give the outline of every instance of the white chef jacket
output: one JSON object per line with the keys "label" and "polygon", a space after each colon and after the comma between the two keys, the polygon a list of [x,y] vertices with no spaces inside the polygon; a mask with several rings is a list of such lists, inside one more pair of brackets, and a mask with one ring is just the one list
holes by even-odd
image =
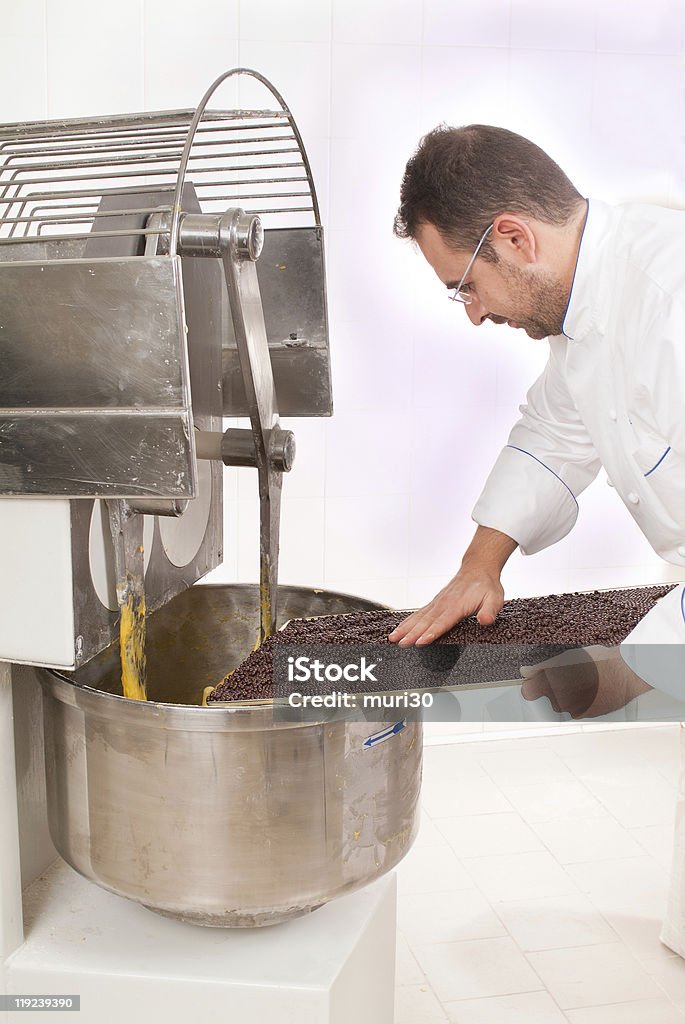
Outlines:
{"label": "white chef jacket", "polygon": [[[531,388],[506,445],[495,463],[471,516],[478,524],[499,530],[516,540],[524,554],[532,554],[562,539],[574,526],[578,513],[577,498],[604,466],[610,481],[656,552],[668,561],[685,567],[685,212],[641,204],[613,206],[590,199],[569,300],[560,335],[549,338],[550,356],[545,370]],[[685,602],[680,602],[681,586],[656,605],[628,638],[623,656],[647,682],[682,698],[685,693],[685,666],[674,674],[673,657],[659,668],[653,658],[635,661],[637,644],[685,644]]]}

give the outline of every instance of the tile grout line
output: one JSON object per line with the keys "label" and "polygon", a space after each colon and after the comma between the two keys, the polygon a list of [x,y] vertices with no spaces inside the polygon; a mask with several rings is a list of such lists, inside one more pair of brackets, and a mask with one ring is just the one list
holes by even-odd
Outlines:
{"label": "tile grout line", "polygon": [[[616,946],[625,950],[629,953],[631,958],[637,963],[669,1002],[679,1013],[681,1011],[674,999],[671,998],[666,990],[646,968],[643,962],[621,936],[613,927],[600,908],[599,908],[590,894],[583,891],[573,877],[566,870],[565,865],[561,864],[549,847],[547,847],[542,838],[538,837],[556,864],[564,873],[568,877],[570,882],[577,890],[577,894],[586,899],[593,907],[602,921],[612,934],[616,936],[616,942],[589,944],[592,945],[609,945]],[[455,858],[460,866],[471,878],[474,883],[475,889],[485,900],[494,915],[499,921],[505,932],[507,937],[514,943],[514,945],[523,956],[529,967],[540,980],[542,985],[542,991],[545,991],[559,1008],[560,1012],[565,1016],[567,1020],[570,1020],[563,1008],[559,1004],[554,996],[544,983],[538,972],[530,960],[530,955],[534,952],[544,952],[544,950],[540,951],[531,951],[531,954],[523,950],[509,930],[499,914],[497,908],[498,904],[492,902],[473,877],[464,863],[464,858],[459,857],[450,845]],[[580,782],[587,791],[589,796],[597,801],[607,811],[607,819],[613,822],[621,828],[626,828],[622,824],[602,801],[593,794],[578,775],[570,768],[568,770],[571,777]],[[473,761],[475,766],[484,771],[488,778],[501,794],[507,803],[509,803],[508,797],[482,763],[481,764],[474,755]],[[407,945],[418,964],[424,975],[423,967],[417,957],[412,944],[408,936],[404,935]],[[645,1000],[627,1000],[603,1004],[595,1004],[601,1006],[621,1005],[623,1002],[632,1004]],[[559,949],[589,949],[588,945],[576,946],[556,947]],[[530,830],[531,825],[514,807],[513,810]],[[656,859],[647,849],[644,853],[661,868]],[[464,939],[462,940],[454,940],[455,942],[477,942],[477,939]],[[438,999],[439,1004],[445,1013],[444,1003]],[[436,820],[428,814],[428,818],[432,823]],[[559,759],[564,763],[562,758],[558,753],[554,752]],[[425,945],[438,945],[441,943],[427,943]],[[567,819],[562,818],[550,820],[563,821]],[[432,988],[427,978],[427,982],[432,992]],[[494,998],[492,997],[484,996],[479,998]],[[488,941],[486,938],[479,941]],[[579,1009],[576,1006],[572,1009]],[[582,863],[591,863],[589,862],[579,862]],[[439,826],[436,826],[440,832]]]}

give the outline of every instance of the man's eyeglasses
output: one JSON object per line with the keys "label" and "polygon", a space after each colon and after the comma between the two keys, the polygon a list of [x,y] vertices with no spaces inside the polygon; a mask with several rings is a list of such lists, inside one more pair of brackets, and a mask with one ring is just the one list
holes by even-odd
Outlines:
{"label": "man's eyeglasses", "polygon": [[473,296],[468,290],[464,290],[464,283],[479,252],[488,234],[494,225],[492,224],[486,228],[477,245],[462,277],[458,285],[448,295],[449,299],[467,305],[471,303]]}

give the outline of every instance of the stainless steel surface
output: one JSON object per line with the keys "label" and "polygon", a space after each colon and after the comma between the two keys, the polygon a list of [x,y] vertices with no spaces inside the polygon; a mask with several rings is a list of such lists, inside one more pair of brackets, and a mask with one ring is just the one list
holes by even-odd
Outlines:
{"label": "stainless steel surface", "polygon": [[[203,463],[199,472],[200,487],[198,497],[192,500],[180,518],[145,515],[147,527],[145,545],[146,572],[145,579],[146,607],[150,613],[163,605],[218,565],[222,559],[222,485],[214,483],[214,464]],[[81,666],[118,638],[119,616],[115,603],[103,601],[103,589],[114,594],[115,574],[113,562],[100,541],[100,550],[108,563],[104,569],[105,577],[98,586],[93,576],[93,543],[108,527],[102,512],[104,502],[84,500],[71,502],[71,545],[73,569],[74,665]],[[169,557],[167,528],[175,530],[182,541],[185,536],[187,557],[179,558],[174,551],[175,562]]]}
{"label": "stainless steel surface", "polygon": [[13,495],[193,497],[197,487],[192,430],[192,417],[179,258],[134,258],[1,264],[0,269],[0,347],[3,371],[0,375],[0,493]]}
{"label": "stainless steel surface", "polygon": [[[58,263],[68,244],[71,255],[98,269],[120,263],[130,269],[131,292],[122,292],[118,318],[112,315],[106,300],[98,317],[96,295],[89,295],[97,328],[113,330],[112,347],[95,354],[87,369],[93,381],[90,395],[81,385],[88,353],[74,343],[70,331],[79,318],[67,304],[58,311],[65,330],[45,352],[36,333],[30,340],[32,380],[20,386],[44,388],[44,401],[53,406],[60,387],[74,403],[101,400],[109,416],[108,401],[117,400],[117,379],[129,377],[135,383],[153,354],[147,337],[160,297],[148,308],[134,286],[144,247],[136,236],[111,238],[100,234],[101,215],[124,211],[129,226],[142,225],[149,219],[146,210],[164,205],[166,193],[148,188],[131,194],[104,197],[87,243],[47,240],[42,247],[46,268],[61,266],[67,275],[79,265]],[[222,561],[223,492],[221,463],[198,466],[198,493],[194,499],[130,498],[129,505],[146,514],[146,585],[148,609],[154,610]],[[73,575],[74,665],[81,664],[113,641],[119,631],[116,603],[106,597],[114,591],[114,566],[101,536],[110,534],[99,501],[77,500],[70,505]],[[222,423],[221,374],[221,297],[224,277],[216,261],[185,258],[181,261],[190,383],[192,390],[192,422],[202,431],[218,431]],[[87,406],[77,411],[70,448],[83,460],[89,451],[109,475],[117,468],[117,459],[125,461],[125,451],[115,450],[115,438],[107,422],[97,435],[91,431]],[[128,353],[115,328],[126,328],[127,307],[135,301],[140,305],[141,337],[135,351]],[[142,451],[153,450],[149,467],[156,479],[170,468],[151,429]],[[136,405],[131,421],[130,462],[123,467],[129,477],[136,471],[130,467],[139,456],[140,410]],[[25,463],[5,468],[5,476],[13,475],[15,488],[23,488],[33,465],[24,451]],[[31,294],[32,307],[17,310],[39,332],[49,331],[37,317],[34,308],[47,300]],[[158,381],[169,375],[166,352],[157,351],[154,369]],[[186,183],[182,199],[187,210],[200,210],[192,186]],[[158,401],[151,393],[151,381],[144,375],[139,393],[129,399]],[[160,526],[151,516],[177,517],[179,523]],[[48,436],[48,446],[56,444],[48,421],[40,428]],[[27,252],[15,245],[10,254],[25,259]],[[193,443],[182,430],[183,445],[192,453]],[[0,391],[11,386],[7,375],[0,382]],[[169,266],[170,260],[157,256],[158,264]],[[48,471],[56,472],[62,464],[58,459]],[[3,444],[0,463],[9,459]],[[159,384],[161,398],[165,400],[165,385]],[[75,473],[71,462],[63,475]],[[18,363],[26,358],[23,349],[17,356]],[[10,272],[26,265],[14,262]],[[6,267],[0,266],[0,283]],[[157,235],[147,237],[157,244]]]}
{"label": "stainless steel surface", "polygon": [[189,507],[189,500],[184,500],[172,499],[168,500],[160,499],[131,499],[128,503],[133,512],[140,513],[144,515],[156,515],[177,518],[183,515]]}
{"label": "stainless steel surface", "polygon": [[[212,460],[222,461],[222,450],[224,435],[221,431],[196,431],[196,454],[198,459],[211,461]],[[247,431],[249,437],[250,453],[253,449],[251,432]]]}
{"label": "stainless steel surface", "polygon": [[141,517],[135,513],[125,501],[107,502],[110,530],[113,542],[114,562],[118,601],[119,605],[125,603],[127,591],[130,587],[137,593],[143,594],[144,563],[143,530],[143,522]]}
{"label": "stainless steel surface", "polygon": [[255,262],[258,245],[254,244],[254,222],[240,208],[226,213],[219,225],[224,270],[235,338],[253,435],[259,481],[260,515],[260,642],[271,634],[276,617],[282,476],[271,456],[272,434],[278,431],[278,409]]}
{"label": "stainless steel surface", "polygon": [[[171,237],[164,252],[176,253],[181,219],[197,213],[221,215],[227,207],[238,206],[250,214],[258,214],[265,228],[265,251],[259,273],[280,411],[285,416],[329,416],[332,411],[322,232],[315,188],[307,155],[297,126],[281,95],[256,71],[237,68],[214,81],[196,109],[14,124],[0,127],[0,261],[81,259],[97,233],[102,256],[141,255],[157,239],[160,219],[170,226]],[[261,83],[266,101],[257,110],[210,108],[220,96],[222,83],[242,77]],[[224,358],[225,415],[249,415],[235,349],[229,342]]]}
{"label": "stainless steel surface", "polygon": [[[253,455],[260,473],[262,580],[275,594],[281,471],[289,469],[294,452],[293,438],[275,429],[279,392],[289,415],[329,415],[331,408],[322,229],[310,167],[297,127],[281,96],[258,73],[236,68],[214,82],[196,110],[0,126],[0,298],[6,318],[15,279],[27,282],[15,306],[20,335],[10,343],[0,330],[0,354],[9,370],[0,384],[0,494],[124,499],[145,513],[166,516],[152,531],[153,556],[145,579],[154,609],[221,561],[222,467],[215,459],[201,471],[212,476],[199,499],[194,435],[219,431],[221,413],[251,415],[259,452]],[[79,547],[89,535],[92,506],[72,508],[74,575],[75,663],[80,664],[113,638],[117,618],[88,577],[88,552]],[[244,75],[262,84],[268,102],[252,110],[211,109],[223,81]],[[201,236],[194,252],[187,238],[213,222],[217,229],[212,261]],[[161,340],[173,341],[172,354],[156,339],[158,302],[173,328]],[[165,292],[145,276],[151,266],[174,282]],[[238,281],[230,304],[218,257]],[[266,261],[261,284],[251,263],[263,244]],[[238,202],[242,210],[227,233],[225,208]],[[187,244],[180,265],[175,254],[184,224]],[[234,321],[244,324],[242,367]],[[251,269],[234,272],[242,246]],[[273,601],[265,601],[263,633],[268,632]],[[207,528],[194,546],[176,534],[196,537],[198,524]],[[264,291],[269,325],[258,308]],[[263,218],[268,229],[265,243],[259,226]],[[273,350],[265,355],[264,330]],[[237,311],[236,301],[251,308]]]}
{"label": "stainless steel surface", "polygon": [[[260,623],[256,587],[193,587],[150,618],[148,637],[148,704],[131,701],[104,691],[117,689],[116,656],[107,651],[71,677],[42,672],[50,826],[55,847],[74,868],[100,885],[161,912],[200,924],[235,927],[270,924],[307,912],[337,896],[357,889],[394,866],[408,850],[416,832],[422,756],[421,723],[412,723],[385,742],[366,748],[363,742],[380,727],[339,718],[326,724],[297,725],[274,721],[270,706],[196,708],[204,687],[236,665],[251,649]],[[378,606],[344,595],[280,587],[281,619]]]}
{"label": "stainless steel surface", "polygon": [[290,430],[284,430],[280,429],[272,431],[270,449],[270,459],[275,469],[281,472],[290,472],[294,463],[296,451],[295,435]]}
{"label": "stainless steel surface", "polygon": [[[221,464],[206,464],[198,467],[198,493],[192,500],[135,498],[127,502],[134,510],[147,515],[145,534],[145,585],[147,609],[151,612],[222,562],[223,491]],[[224,277],[213,261],[185,258],[181,259],[194,430],[215,431],[221,427],[221,319],[218,307]],[[76,663],[81,664],[117,638],[119,624],[116,602],[103,602],[102,589],[114,592],[114,565],[109,565],[111,579],[102,581],[99,589],[94,583],[92,557],[93,526],[102,518],[100,505],[81,501],[71,503]],[[101,212],[128,210],[126,224],[137,227],[150,221],[147,209],[163,207],[170,199],[165,191],[148,189],[128,195],[104,196],[84,252],[91,257],[130,257],[164,251],[164,238],[149,234],[144,247],[136,236],[112,239],[99,233]],[[187,210],[199,211],[199,204],[192,185],[185,183],[182,200]],[[168,518],[178,519],[178,523],[163,523]],[[162,522],[151,517],[163,516]]]}
{"label": "stainless steel surface", "polygon": [[111,538],[113,542],[116,596],[123,624],[126,613],[128,621],[128,636],[122,624],[120,631],[120,645],[122,677],[127,679],[129,688],[126,696],[134,696],[130,689],[135,686],[135,692],[143,700],[145,693],[146,665],[146,632],[144,538],[144,521],[142,516],[135,513],[124,500],[107,502]]}
{"label": "stainless steel surface", "polygon": [[[255,465],[258,471],[260,506],[260,642],[271,634],[276,614],[282,472],[291,465],[294,445],[279,428],[277,400],[267,341],[259,284],[255,266],[263,247],[263,232],[259,218],[236,207],[219,217],[207,215],[179,216],[178,250],[185,255],[220,256],[223,266],[235,342],[251,426],[254,454],[245,452],[244,436],[238,437],[238,465]],[[228,438],[225,447],[222,443],[221,457],[224,462],[231,457]]]}
{"label": "stainless steel surface", "polygon": [[[263,306],[264,317],[280,416],[330,416],[333,410],[328,338],[323,231],[321,227],[269,228],[264,233],[264,247],[256,266]],[[224,412],[228,416],[247,415],[247,402],[240,373],[235,339],[231,339],[223,351]]]}
{"label": "stainless steel surface", "polygon": [[[254,468],[258,467],[258,458],[252,429],[243,428],[229,428],[223,433],[196,432],[197,458],[210,460],[217,459],[227,466]],[[275,468],[282,472],[289,472],[294,462],[295,452],[295,441],[292,432],[272,428],[269,441],[269,457]]]}

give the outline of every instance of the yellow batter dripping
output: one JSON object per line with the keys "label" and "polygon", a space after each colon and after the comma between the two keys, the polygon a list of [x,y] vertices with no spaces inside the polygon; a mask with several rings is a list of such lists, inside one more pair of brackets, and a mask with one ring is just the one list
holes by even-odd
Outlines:
{"label": "yellow batter dripping", "polygon": [[120,651],[123,694],[129,699],[147,700],[146,685],[146,656],[145,652],[146,618],[145,598],[144,594],[137,594],[129,588],[125,601],[121,606],[120,635]]}

